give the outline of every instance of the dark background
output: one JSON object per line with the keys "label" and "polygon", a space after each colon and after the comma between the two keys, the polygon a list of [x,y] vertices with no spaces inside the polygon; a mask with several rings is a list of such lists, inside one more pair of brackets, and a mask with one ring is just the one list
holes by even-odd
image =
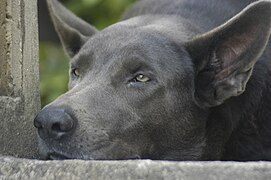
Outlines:
{"label": "dark background", "polygon": [[[52,101],[60,95],[67,91],[68,77],[68,59],[63,50],[61,46],[58,38],[55,32],[50,18],[48,14],[47,5],[45,0],[38,0],[39,29],[40,49],[40,62],[41,96],[42,106],[46,105]],[[63,4],[77,15],[86,21],[93,25],[98,29],[102,29],[118,21],[125,9],[129,7],[135,0],[60,0]]]}

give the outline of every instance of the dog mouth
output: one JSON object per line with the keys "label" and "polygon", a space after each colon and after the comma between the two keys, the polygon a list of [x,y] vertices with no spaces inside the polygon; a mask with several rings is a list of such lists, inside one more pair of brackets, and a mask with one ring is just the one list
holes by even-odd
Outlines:
{"label": "dog mouth", "polygon": [[40,138],[38,139],[39,145],[39,159],[42,160],[60,160],[77,159],[73,157],[75,156],[66,155],[68,154],[62,151],[60,151],[55,148],[48,146],[45,142],[45,141]]}
{"label": "dog mouth", "polygon": [[62,160],[75,159],[62,154],[54,152],[53,152],[48,154],[46,159],[49,160]]}

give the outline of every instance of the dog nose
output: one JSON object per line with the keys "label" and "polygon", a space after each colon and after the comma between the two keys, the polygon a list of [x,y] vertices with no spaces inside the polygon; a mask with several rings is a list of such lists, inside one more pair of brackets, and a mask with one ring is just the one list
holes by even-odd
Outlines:
{"label": "dog nose", "polygon": [[69,134],[72,133],[75,128],[75,121],[64,109],[50,108],[46,108],[40,112],[37,116],[34,121],[34,126],[38,129],[38,133],[41,138],[47,138],[60,139],[60,138]]}

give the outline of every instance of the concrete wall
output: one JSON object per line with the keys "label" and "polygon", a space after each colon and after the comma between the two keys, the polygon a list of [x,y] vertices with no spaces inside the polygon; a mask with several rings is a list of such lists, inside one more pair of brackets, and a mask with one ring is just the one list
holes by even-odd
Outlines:
{"label": "concrete wall", "polygon": [[37,0],[1,0],[0,3],[0,154],[5,155],[10,155],[20,157],[32,157],[36,152],[36,137],[33,125],[33,120],[40,107],[39,86],[38,45],[37,9]]}
{"label": "concrete wall", "polygon": [[234,180],[267,180],[271,179],[271,162],[251,162],[247,163],[233,162],[178,162],[156,161],[144,160],[146,161],[81,161],[77,160],[63,161],[44,161],[26,160],[7,158],[0,158],[0,179],[6,179],[35,180],[39,179],[50,180],[74,180],[78,179],[100,180],[104,179],[113,180],[139,180],[143,179],[156,180],[183,180]]}

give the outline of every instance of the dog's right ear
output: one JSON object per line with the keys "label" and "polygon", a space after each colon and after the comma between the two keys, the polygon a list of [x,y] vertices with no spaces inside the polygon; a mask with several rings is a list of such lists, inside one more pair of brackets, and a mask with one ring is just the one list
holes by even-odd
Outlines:
{"label": "dog's right ear", "polygon": [[241,95],[245,90],[255,65],[262,55],[270,38],[271,30],[271,0],[264,0],[262,1],[257,1],[251,4],[238,14],[220,26],[200,36],[196,37],[186,44],[186,46],[193,60],[196,74],[195,83],[195,90],[194,95],[196,103],[203,107],[213,107],[221,104],[231,97]]}
{"label": "dog's right ear", "polygon": [[47,0],[47,2],[50,14],[54,25],[62,44],[67,53],[71,58],[78,53],[78,52],[88,39],[97,32],[97,30],[81,19],[75,15],[56,0]]}

